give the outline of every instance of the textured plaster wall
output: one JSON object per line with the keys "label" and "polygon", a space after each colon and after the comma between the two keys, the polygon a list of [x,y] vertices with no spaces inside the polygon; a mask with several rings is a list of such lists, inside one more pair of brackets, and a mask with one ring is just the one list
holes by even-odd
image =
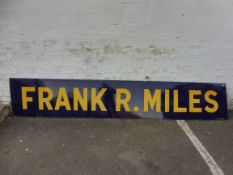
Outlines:
{"label": "textured plaster wall", "polygon": [[8,103],[10,99],[8,77],[40,78],[68,78],[137,80],[182,81],[209,82],[220,82],[227,83],[228,99],[228,106],[233,109],[233,23],[233,0],[197,0],[193,1],[187,0],[81,0],[0,0],[0,101]]}

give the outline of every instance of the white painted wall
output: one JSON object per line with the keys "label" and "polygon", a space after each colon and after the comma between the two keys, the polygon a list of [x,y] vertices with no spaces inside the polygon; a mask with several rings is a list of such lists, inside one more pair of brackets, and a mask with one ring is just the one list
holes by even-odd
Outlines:
{"label": "white painted wall", "polygon": [[227,0],[122,0],[16,0],[0,0],[0,101],[9,102],[10,99],[8,77],[42,78],[76,78],[99,79],[115,79],[144,80],[147,75],[151,80],[174,81],[215,82],[227,83],[228,97],[228,106],[233,110],[233,80],[232,76],[233,60],[233,0]]}

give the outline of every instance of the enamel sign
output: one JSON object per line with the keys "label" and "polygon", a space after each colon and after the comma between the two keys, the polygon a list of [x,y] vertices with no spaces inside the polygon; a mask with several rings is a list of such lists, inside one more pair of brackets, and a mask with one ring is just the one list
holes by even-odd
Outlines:
{"label": "enamel sign", "polygon": [[87,118],[126,118],[130,119],[147,118],[183,119],[200,119],[204,120],[211,119],[227,119],[227,108],[226,85],[217,83],[200,83],[178,82],[163,82],[141,81],[127,81],[105,80],[73,80],[51,79],[14,79],[10,79],[11,100],[13,112],[17,117],[24,116],[68,117]]}

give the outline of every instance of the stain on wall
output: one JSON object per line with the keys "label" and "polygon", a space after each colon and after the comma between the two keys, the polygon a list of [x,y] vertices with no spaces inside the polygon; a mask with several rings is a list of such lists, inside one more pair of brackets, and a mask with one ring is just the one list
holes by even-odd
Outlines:
{"label": "stain on wall", "polygon": [[56,1],[52,0],[48,2],[47,0],[36,1],[20,0],[16,3],[12,0],[0,3],[1,8],[0,13],[0,101],[10,103],[9,82],[9,77],[34,78],[110,79],[129,80],[174,81],[203,82],[219,82],[227,84],[228,106],[233,110],[233,82],[232,75],[233,25],[232,21],[233,11],[230,0],[214,1],[206,1],[198,0],[194,1],[178,0],[173,1],[165,0],[146,1],[124,0],[124,2],[111,0],[107,1],[103,0],[94,1],[88,0],[84,3],[78,0]]}

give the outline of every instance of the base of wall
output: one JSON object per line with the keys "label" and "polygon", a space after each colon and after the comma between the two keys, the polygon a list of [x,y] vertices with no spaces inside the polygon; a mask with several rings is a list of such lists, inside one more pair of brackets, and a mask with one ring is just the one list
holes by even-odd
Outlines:
{"label": "base of wall", "polygon": [[12,112],[11,107],[7,104],[0,104],[0,123],[6,119],[7,118],[11,116],[12,116]]}

